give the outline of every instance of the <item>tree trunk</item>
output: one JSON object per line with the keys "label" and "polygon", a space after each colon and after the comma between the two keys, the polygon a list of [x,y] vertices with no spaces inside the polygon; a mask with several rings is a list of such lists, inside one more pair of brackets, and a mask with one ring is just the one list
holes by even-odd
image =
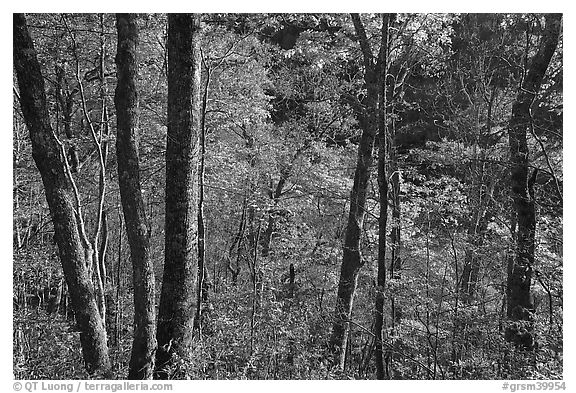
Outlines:
{"label": "tree trunk", "polygon": [[344,241],[343,254],[332,332],[330,342],[330,350],[333,355],[333,365],[343,370],[349,332],[349,324],[359,271],[363,264],[360,251],[360,244],[362,227],[365,214],[365,206],[373,159],[372,155],[378,126],[378,111],[379,89],[371,52],[363,25],[358,14],[353,14],[352,17],[363,54],[365,66],[365,83],[367,90],[367,95],[363,103],[366,110],[356,112],[363,130],[358,149],[358,156],[353,185],[350,198],[350,207]]}
{"label": "tree trunk", "polygon": [[474,299],[479,278],[481,259],[477,252],[483,245],[490,216],[489,211],[495,185],[492,171],[487,167],[486,156],[489,148],[492,131],[492,116],[497,91],[495,86],[491,91],[487,106],[486,127],[484,133],[480,124],[480,109],[472,100],[471,103],[475,108],[477,123],[480,132],[477,140],[479,149],[479,160],[474,160],[471,165],[469,176],[471,180],[471,188],[468,194],[471,218],[468,226],[467,237],[467,244],[462,275],[459,284],[459,289],[462,293],[464,302],[469,303]]}
{"label": "tree trunk", "polygon": [[388,211],[388,178],[386,167],[388,140],[386,107],[387,109],[386,76],[388,61],[388,48],[389,44],[388,33],[390,21],[390,14],[382,15],[381,47],[376,71],[379,90],[378,119],[378,180],[380,209],[378,221],[378,260],[374,331],[375,337],[375,358],[377,373],[377,379],[382,380],[386,378],[386,368],[384,360],[383,338],[385,293],[386,277],[386,235]]}
{"label": "tree trunk", "polygon": [[288,285],[289,292],[288,296],[289,298],[293,298],[294,297],[295,287],[295,268],[293,263],[292,262],[289,266],[289,287]]}
{"label": "tree trunk", "polygon": [[263,234],[262,241],[262,256],[266,257],[269,255],[271,244],[272,239],[275,228],[276,219],[274,210],[276,209],[279,203],[282,192],[288,178],[292,173],[291,166],[286,167],[288,168],[283,168],[280,172],[280,178],[273,192],[270,189],[270,196],[273,203],[273,207],[268,215],[268,223],[266,229]]}
{"label": "tree trunk", "polygon": [[[478,254],[479,250],[483,246],[489,221],[491,217],[490,206],[492,200],[495,185],[494,181],[490,179],[491,173],[485,169],[485,163],[473,163],[470,174],[473,184],[468,196],[471,205],[470,218],[467,233],[467,247],[465,252],[465,256],[463,270],[460,280],[459,289],[462,293],[464,302],[468,304],[474,299],[479,278],[481,258]],[[487,148],[487,145],[480,145],[483,150]]]}
{"label": "tree trunk", "polygon": [[41,174],[54,227],[54,237],[57,244],[77,323],[80,333],[80,338],[86,369],[95,376],[109,376],[110,362],[105,327],[96,303],[94,288],[90,276],[88,266],[91,261],[93,250],[89,243],[84,241],[80,231],[80,224],[76,213],[75,192],[68,165],[66,164],[64,147],[56,137],[51,127],[47,105],[43,79],[34,46],[26,25],[26,20],[23,14],[13,14],[14,66],[16,71],[20,93],[21,108],[30,134],[33,158]]}
{"label": "tree trunk", "polygon": [[359,271],[363,264],[360,251],[360,238],[364,217],[368,183],[371,174],[372,158],[375,136],[375,127],[371,126],[363,131],[358,150],[358,157],[353,186],[350,199],[350,207],[345,235],[342,262],[336,303],[335,316],[330,344],[331,350],[334,355],[334,364],[343,368],[345,351],[347,343],[349,320],[351,314],[354,294],[356,288]]}
{"label": "tree trunk", "polygon": [[465,252],[464,265],[460,285],[460,289],[463,294],[463,301],[469,304],[474,298],[476,294],[476,288],[479,278],[481,257],[478,254],[478,250],[483,246],[489,218],[486,211],[479,207],[473,214],[472,221],[469,226],[467,235],[468,239],[468,244]]}
{"label": "tree trunk", "polygon": [[156,378],[168,378],[167,371],[174,359],[176,352],[180,358],[187,358],[191,348],[194,322],[196,312],[197,250],[197,228],[198,134],[200,127],[200,61],[199,38],[200,20],[199,15],[183,14],[169,14],[168,19],[168,127],[166,157],[166,201],[165,224],[165,260],[159,311],[157,336],[158,344],[156,371]]}
{"label": "tree trunk", "polygon": [[199,148],[200,152],[198,170],[198,199],[197,222],[198,238],[197,242],[198,262],[198,273],[197,298],[195,322],[195,328],[199,329],[201,335],[201,323],[202,305],[204,298],[204,294],[207,300],[208,292],[207,283],[204,281],[207,279],[206,258],[206,232],[204,215],[205,183],[206,128],[205,125],[207,102],[211,75],[211,70],[207,68],[205,82],[203,89],[201,108],[201,115],[199,135]]}
{"label": "tree trunk", "polygon": [[507,328],[505,335],[508,340],[529,349],[533,348],[534,341],[533,330],[531,325],[534,309],[530,292],[532,273],[532,268],[534,261],[536,217],[533,187],[537,171],[529,175],[529,153],[527,139],[527,133],[531,125],[531,106],[539,90],[549,64],[557,46],[561,27],[561,14],[549,14],[545,18],[546,22],[540,46],[534,57],[520,88],[518,95],[512,106],[512,113],[508,128],[511,159],[511,189],[517,225],[515,258],[509,273],[507,315],[511,322]]}
{"label": "tree trunk", "polygon": [[[401,214],[400,191],[400,171],[398,165],[398,157],[396,143],[396,130],[395,117],[397,116],[392,116],[388,139],[389,141],[388,148],[390,180],[390,195],[392,215],[392,222],[390,234],[391,261],[390,264],[390,278],[399,280],[401,276],[402,261],[400,253],[401,247]],[[390,298],[392,325],[392,332],[395,333],[396,323],[400,322],[402,314],[401,306],[397,303],[393,293],[388,297]],[[398,93],[396,90],[397,85],[390,88],[391,92],[389,93],[391,97],[396,97]],[[392,102],[390,112],[395,115],[395,111],[394,102]],[[399,87],[403,89],[403,81]]]}
{"label": "tree trunk", "polygon": [[154,357],[156,348],[155,325],[155,287],[154,268],[150,255],[147,218],[141,188],[138,143],[138,93],[136,83],[138,73],[137,50],[139,38],[135,14],[117,14],[116,21],[118,36],[118,45],[116,59],[118,81],[115,94],[115,99],[117,122],[117,137],[116,146],[120,192],[133,269],[134,305],[134,331],[132,349],[128,375],[128,379],[152,379],[154,368]]}
{"label": "tree trunk", "polygon": [[393,134],[390,139],[391,139],[389,155],[390,156],[391,188],[392,214],[392,226],[390,235],[391,247],[391,274],[394,276],[399,276],[402,265],[400,253],[401,243],[401,215],[400,192],[400,174],[398,166],[396,147]]}

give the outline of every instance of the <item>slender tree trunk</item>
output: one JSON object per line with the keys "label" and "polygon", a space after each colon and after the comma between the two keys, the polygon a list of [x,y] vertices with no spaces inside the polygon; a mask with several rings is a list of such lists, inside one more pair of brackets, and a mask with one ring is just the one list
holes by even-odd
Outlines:
{"label": "slender tree trunk", "polygon": [[476,294],[476,287],[478,283],[480,271],[480,263],[481,259],[477,251],[483,246],[484,242],[485,233],[487,229],[488,221],[487,213],[479,207],[473,215],[472,221],[468,229],[467,238],[468,236],[468,244],[465,253],[463,270],[460,283],[460,289],[463,294],[463,301],[468,304],[473,300]]}
{"label": "slender tree trunk", "polygon": [[[474,299],[479,278],[481,259],[477,252],[483,246],[489,219],[489,209],[493,194],[494,186],[493,176],[487,168],[486,157],[486,152],[489,147],[492,128],[492,114],[497,91],[495,86],[491,91],[487,106],[487,115],[485,132],[481,131],[477,141],[480,149],[479,158],[471,164],[470,175],[472,185],[468,197],[471,208],[471,216],[467,233],[468,242],[465,254],[463,271],[459,284],[459,289],[462,293],[464,302],[469,303]],[[480,126],[480,109],[472,102],[476,107],[478,129],[483,130]]]}
{"label": "slender tree trunk", "polygon": [[207,103],[211,73],[209,67],[206,71],[206,78],[203,90],[201,108],[201,117],[199,134],[200,152],[198,171],[198,214],[197,218],[198,222],[198,279],[197,298],[195,322],[195,327],[201,331],[201,321],[202,305],[204,298],[208,296],[208,291],[207,287],[206,262],[205,258],[206,254],[205,250],[206,244],[206,232],[204,216],[204,209],[205,189],[204,185],[205,179],[206,132],[205,124]]}
{"label": "slender tree trunk", "polygon": [[[239,262],[241,255],[241,248],[243,240],[245,236],[246,219],[247,205],[247,198],[244,196],[241,216],[237,233],[230,247],[228,252],[227,263],[227,269],[231,272],[232,276],[232,282],[235,287],[237,284],[237,280],[239,273],[240,275],[241,267]],[[234,269],[232,266],[232,258],[235,257],[236,262],[236,266]],[[237,251],[234,254],[234,249]]]}
{"label": "slender tree trunk", "polygon": [[108,228],[106,207],[105,203],[106,181],[106,168],[109,146],[109,128],[108,107],[107,103],[108,99],[108,88],[106,78],[106,39],[104,18],[104,14],[100,14],[100,45],[101,47],[100,54],[101,83],[100,87],[101,111],[101,115],[99,131],[99,141],[101,145],[102,161],[103,168],[100,173],[100,180],[102,200],[101,207],[101,238],[97,248],[99,249],[98,256],[99,268],[103,289],[103,299],[107,309],[110,292],[109,283],[107,279],[106,257],[108,242]]}
{"label": "slender tree trunk", "polygon": [[400,175],[397,158],[395,142],[392,135],[389,154],[390,158],[390,166],[392,213],[392,221],[390,237],[391,245],[391,273],[393,274],[400,275],[402,264],[400,253],[401,241],[401,215],[400,192]]}
{"label": "slender tree trunk", "polygon": [[365,213],[365,207],[373,157],[373,152],[378,126],[379,87],[377,81],[376,71],[365,30],[359,15],[353,13],[352,18],[363,54],[365,66],[365,83],[367,90],[367,95],[363,103],[366,110],[357,113],[363,130],[358,149],[358,156],[353,185],[350,197],[350,207],[345,235],[342,262],[332,332],[330,340],[330,350],[333,355],[333,365],[343,370],[350,326],[349,322],[351,315],[354,295],[356,288],[358,275],[363,263],[360,252],[361,234]]}
{"label": "slender tree trunk", "polygon": [[[274,210],[268,214],[268,223],[266,229],[263,234],[262,239],[262,257],[268,257],[270,250],[271,242],[275,228],[276,219]],[[280,178],[273,192],[270,190],[270,196],[273,202],[273,210],[277,207],[281,197],[283,189],[288,179],[291,174],[291,166],[280,171]]]}
{"label": "slender tree trunk", "polygon": [[[390,278],[399,280],[401,276],[402,261],[400,253],[401,247],[401,214],[400,191],[400,172],[398,164],[398,157],[396,143],[396,125],[395,116],[392,116],[388,139],[389,143],[388,147],[390,179],[390,199],[392,206],[392,221],[390,235],[391,262],[390,263]],[[392,331],[395,335],[396,327],[396,323],[400,321],[402,313],[401,307],[396,301],[394,294],[390,294]],[[392,98],[396,97],[398,93],[396,90],[396,81],[394,81],[394,86],[390,88],[391,92],[389,93]],[[390,113],[395,114],[394,101],[391,105]],[[402,83],[399,86],[401,90],[404,87],[403,82],[406,76],[406,73],[401,79]],[[389,354],[391,360],[393,355]]]}
{"label": "slender tree trunk", "polygon": [[134,305],[134,332],[128,379],[152,379],[154,368],[154,359],[156,348],[155,325],[155,287],[154,268],[150,255],[148,232],[148,223],[141,188],[138,143],[139,136],[138,123],[138,95],[137,84],[138,67],[137,52],[139,36],[135,14],[116,14],[116,22],[118,37],[118,46],[116,60],[118,80],[115,95],[117,123],[117,137],[116,146],[120,192],[133,269]]}
{"label": "slender tree trunk", "polygon": [[105,326],[96,302],[94,289],[88,267],[94,252],[89,243],[85,241],[81,233],[81,221],[77,215],[76,196],[70,169],[66,162],[65,150],[51,128],[43,80],[35,49],[26,25],[26,20],[23,14],[13,14],[14,66],[16,71],[20,93],[20,101],[23,114],[30,133],[33,157],[42,178],[55,232],[54,237],[57,244],[77,323],[80,333],[80,338],[86,369],[95,376],[109,376],[110,364]]}
{"label": "slender tree trunk", "polygon": [[380,90],[379,98],[378,113],[378,181],[380,204],[380,209],[378,221],[378,260],[374,331],[375,337],[375,358],[377,379],[381,380],[386,378],[386,366],[384,362],[383,335],[386,274],[386,237],[388,210],[388,175],[386,169],[386,164],[388,152],[387,117],[386,111],[387,101],[386,72],[388,68],[388,33],[390,21],[390,14],[382,15],[381,45],[377,73],[377,83]]}
{"label": "slender tree trunk", "polygon": [[294,297],[295,287],[295,268],[293,263],[292,262],[289,266],[289,287],[288,285],[289,292],[288,296],[289,298],[293,298]]}
{"label": "slender tree trunk", "polygon": [[558,43],[561,27],[562,14],[547,14],[545,20],[545,28],[538,51],[535,55],[523,81],[517,97],[512,106],[512,113],[508,128],[511,159],[511,189],[517,225],[515,258],[509,273],[507,315],[511,322],[507,328],[505,335],[508,340],[526,348],[533,348],[534,338],[531,324],[534,308],[530,293],[534,259],[536,218],[534,194],[533,188],[537,172],[529,173],[529,150],[527,140],[527,133],[531,125],[531,107],[539,90],[547,69]]}
{"label": "slender tree trunk", "polygon": [[[262,239],[262,256],[265,257],[269,256],[270,250],[272,237],[274,232],[276,219],[273,212],[268,213],[268,221],[267,226],[263,234]],[[274,200],[274,207],[278,203]]]}
{"label": "slender tree trunk", "polygon": [[192,343],[194,321],[196,313],[197,261],[197,214],[198,150],[199,146],[198,135],[200,127],[200,62],[199,39],[200,20],[199,15],[185,14],[169,14],[168,19],[168,128],[166,156],[165,260],[159,311],[157,336],[158,346],[156,361],[156,378],[165,378],[176,353],[181,358],[188,358]]}
{"label": "slender tree trunk", "polygon": [[363,263],[360,251],[360,240],[365,211],[366,196],[373,158],[372,158],[375,136],[374,126],[371,126],[363,131],[358,150],[358,158],[350,200],[350,208],[344,242],[343,257],[341,266],[333,328],[330,343],[331,350],[334,355],[334,364],[342,368],[344,364],[344,355],[346,349],[349,325],[349,319],[352,311],[353,299],[356,288],[358,275]]}
{"label": "slender tree trunk", "polygon": [[[474,163],[471,169],[470,177],[474,183],[469,194],[469,199],[471,202],[471,216],[467,232],[468,243],[466,248],[463,269],[459,284],[459,289],[462,293],[463,301],[468,304],[474,299],[479,278],[481,257],[478,254],[479,250],[483,245],[486,232],[490,217],[489,209],[493,194],[495,183],[490,178],[491,175],[485,170],[486,163]],[[481,144],[482,151],[488,147],[486,144]]]}

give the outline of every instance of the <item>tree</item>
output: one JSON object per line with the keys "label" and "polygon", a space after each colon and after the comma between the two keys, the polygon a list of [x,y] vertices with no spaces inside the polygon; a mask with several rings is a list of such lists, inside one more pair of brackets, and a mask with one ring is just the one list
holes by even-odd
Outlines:
{"label": "tree", "polygon": [[[531,296],[531,281],[533,272],[535,245],[536,217],[534,188],[537,175],[537,169],[530,173],[529,149],[527,139],[528,132],[533,125],[533,121],[531,115],[532,105],[538,93],[550,62],[558,44],[560,34],[562,14],[547,14],[545,18],[545,28],[542,34],[541,42],[537,52],[534,56],[519,89],[518,94],[512,106],[512,112],[508,127],[510,150],[511,172],[511,191],[515,214],[514,220],[516,225],[516,245],[515,254],[512,265],[509,269],[507,295],[507,316],[513,322],[507,327],[506,336],[508,340],[531,349],[535,343],[531,324],[534,305]],[[522,322],[527,322],[528,326],[522,326]]]}
{"label": "tree", "polygon": [[96,251],[87,239],[84,230],[78,192],[67,159],[67,153],[64,145],[58,138],[51,127],[43,78],[35,49],[26,24],[26,17],[21,14],[14,14],[13,22],[14,61],[20,92],[20,101],[22,110],[30,135],[34,160],[41,175],[54,227],[54,237],[58,247],[60,258],[69,290],[78,327],[85,365],[88,372],[96,376],[109,376],[110,364],[105,326],[97,304],[89,266]]}
{"label": "tree", "polygon": [[166,379],[176,355],[186,359],[191,348],[196,307],[197,253],[197,210],[198,154],[201,111],[200,88],[200,78],[201,70],[199,44],[200,20],[199,15],[185,14],[170,14],[168,18],[168,129],[166,147],[166,200],[165,223],[165,258],[157,330],[158,349],[156,359],[156,377]]}
{"label": "tree", "polygon": [[[389,35],[389,27],[394,18],[393,14],[384,14],[382,18],[381,45],[376,71],[379,85],[381,89],[379,99],[378,126],[378,182],[380,202],[380,210],[378,220],[378,252],[377,287],[375,305],[375,314],[374,333],[376,337],[375,342],[375,358],[377,373],[377,379],[384,379],[386,375],[386,367],[384,362],[383,339],[383,332],[386,273],[386,233],[388,210],[388,178],[386,167],[388,142],[386,109],[387,105],[387,90],[386,77],[388,69]],[[396,262],[393,256],[392,265]],[[393,250],[396,245],[393,240]],[[400,239],[392,237],[397,241]]]}
{"label": "tree", "polygon": [[352,14],[352,19],[361,50],[364,64],[364,81],[367,92],[363,102],[353,102],[359,123],[362,129],[362,134],[358,148],[358,153],[353,185],[350,197],[350,206],[345,235],[343,253],[333,325],[330,341],[330,350],[334,356],[333,364],[343,370],[344,366],[350,319],[359,271],[364,263],[360,251],[360,241],[365,212],[366,201],[373,157],[373,152],[375,141],[379,128],[380,97],[382,92],[380,76],[384,66],[381,62],[386,59],[383,53],[386,49],[385,45],[381,45],[376,63],[369,43],[364,26],[358,14]]}
{"label": "tree", "polygon": [[155,326],[155,288],[154,269],[150,254],[148,222],[141,190],[139,154],[138,145],[139,134],[138,125],[138,101],[137,78],[138,73],[137,50],[139,37],[136,14],[117,14],[118,47],[116,56],[117,74],[117,84],[115,96],[117,123],[117,135],[116,148],[118,167],[118,179],[133,268],[134,306],[134,332],[128,379],[152,379],[156,347]]}
{"label": "tree", "polygon": [[[546,31],[545,14],[372,14],[202,14],[200,32],[191,15],[175,15],[161,14],[33,14],[26,17],[44,83],[45,98],[56,156],[68,187],[84,266],[101,319],[105,305],[112,378],[229,379],[520,379],[535,375],[557,380],[563,373],[562,153],[563,100],[562,35],[531,105],[525,135],[528,154],[528,192],[534,203],[534,252],[530,288],[534,307],[529,320],[507,318],[506,267],[514,268],[516,218],[511,191],[509,130],[512,108]],[[15,68],[13,96],[13,320],[13,371],[16,379],[91,379],[85,371],[71,296],[63,271],[52,216],[22,110]],[[202,71],[194,67],[196,47],[201,46]],[[531,351],[521,348],[536,338],[538,347]],[[51,181],[59,172],[47,172]]]}

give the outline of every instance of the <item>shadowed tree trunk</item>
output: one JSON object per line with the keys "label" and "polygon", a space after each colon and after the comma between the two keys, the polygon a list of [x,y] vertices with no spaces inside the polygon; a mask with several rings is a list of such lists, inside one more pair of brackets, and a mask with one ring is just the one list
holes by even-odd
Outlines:
{"label": "shadowed tree trunk", "polygon": [[511,191],[517,224],[515,257],[511,268],[509,272],[507,294],[508,299],[507,308],[507,315],[511,322],[508,326],[505,333],[506,339],[519,345],[531,349],[534,344],[534,339],[532,325],[532,316],[534,309],[530,294],[534,259],[536,218],[534,192],[533,188],[537,172],[529,173],[529,150],[527,140],[527,133],[532,125],[531,116],[531,107],[539,90],[547,69],[558,43],[561,27],[562,14],[548,14],[545,18],[545,28],[538,51],[534,56],[512,107],[512,113],[508,128],[511,159]]}
{"label": "shadowed tree trunk", "polygon": [[386,167],[388,141],[386,107],[387,109],[386,84],[386,74],[388,67],[388,53],[389,43],[388,34],[391,14],[384,14],[382,18],[381,45],[376,70],[379,90],[378,121],[378,181],[380,204],[380,209],[378,221],[378,261],[374,332],[375,336],[375,357],[377,379],[385,379],[387,375],[384,359],[383,341],[384,313],[386,274],[386,234],[388,210],[388,178]]}
{"label": "shadowed tree trunk", "polygon": [[290,165],[280,171],[280,178],[274,190],[275,191],[270,190],[269,194],[270,198],[273,202],[273,207],[268,214],[268,223],[266,229],[263,234],[262,247],[262,257],[268,257],[270,250],[271,242],[275,228],[276,220],[275,212],[277,208],[284,187],[288,178],[291,174],[292,169]]}
{"label": "shadowed tree trunk", "polygon": [[138,32],[135,14],[117,14],[116,21],[118,36],[118,43],[116,59],[118,81],[115,96],[117,123],[117,137],[116,146],[120,192],[133,269],[134,305],[134,332],[128,379],[152,379],[154,368],[154,359],[156,347],[155,326],[155,284],[153,264],[150,255],[147,218],[141,188],[138,143],[139,136],[138,125],[138,93],[136,83],[138,72],[137,52],[138,42]]}
{"label": "shadowed tree trunk", "polygon": [[176,353],[181,358],[187,358],[191,349],[194,321],[196,313],[197,259],[197,207],[198,158],[200,119],[200,75],[201,71],[199,41],[200,15],[184,14],[169,14],[168,19],[168,125],[166,159],[165,260],[159,311],[157,333],[158,347],[156,361],[156,378],[167,378]]}
{"label": "shadowed tree trunk", "polygon": [[44,82],[34,46],[26,25],[26,20],[23,14],[13,14],[13,48],[14,62],[20,93],[20,102],[24,118],[30,133],[33,157],[42,178],[54,228],[54,238],[57,244],[77,323],[80,333],[80,338],[84,360],[87,371],[95,376],[109,376],[110,364],[105,327],[96,302],[94,289],[88,267],[92,260],[92,254],[96,252],[81,232],[82,221],[79,216],[78,196],[66,158],[66,151],[64,146],[57,138],[51,127],[47,106]]}
{"label": "shadowed tree trunk", "polygon": [[378,58],[378,62],[374,65],[373,57],[363,24],[358,14],[353,14],[352,18],[363,56],[365,73],[364,79],[367,90],[367,94],[362,103],[356,103],[355,107],[356,115],[362,128],[362,134],[358,149],[358,156],[353,185],[350,197],[350,207],[345,235],[342,262],[332,332],[330,340],[330,350],[333,355],[333,365],[344,370],[345,357],[350,326],[349,322],[352,310],[354,293],[356,289],[358,275],[363,263],[360,251],[361,232],[365,214],[367,191],[373,160],[372,156],[378,127],[378,118],[380,90],[378,72],[381,68],[381,54]]}

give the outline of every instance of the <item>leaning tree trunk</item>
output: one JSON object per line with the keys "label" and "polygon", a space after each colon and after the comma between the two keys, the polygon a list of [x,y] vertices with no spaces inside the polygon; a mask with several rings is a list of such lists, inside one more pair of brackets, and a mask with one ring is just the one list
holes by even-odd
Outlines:
{"label": "leaning tree trunk", "polygon": [[360,103],[356,106],[356,113],[363,130],[358,149],[358,156],[353,185],[350,197],[350,207],[344,241],[343,256],[340,274],[332,332],[330,340],[330,350],[333,356],[333,365],[343,370],[350,326],[349,322],[351,315],[354,295],[356,288],[358,275],[363,263],[360,252],[361,234],[365,213],[365,207],[373,157],[373,152],[378,125],[379,88],[376,73],[376,66],[373,61],[371,52],[365,30],[359,15],[353,13],[352,18],[361,47],[365,65],[365,83],[367,90],[367,95],[364,101],[365,110],[359,109]]}
{"label": "leaning tree trunk", "polygon": [[155,289],[154,268],[150,255],[147,218],[141,188],[138,143],[138,94],[136,82],[138,73],[137,50],[139,38],[135,14],[117,14],[116,19],[118,42],[116,59],[117,71],[117,85],[115,95],[117,126],[117,137],[116,146],[120,192],[133,269],[134,305],[134,331],[128,379],[152,379],[154,368],[154,357],[156,349],[155,324]]}
{"label": "leaning tree trunk", "polygon": [[511,189],[517,225],[515,258],[509,272],[507,293],[508,297],[507,315],[511,322],[507,328],[505,336],[510,341],[527,348],[533,348],[534,338],[531,324],[534,307],[530,295],[532,272],[534,260],[536,219],[534,192],[533,188],[537,170],[529,174],[529,151],[527,141],[527,133],[531,126],[531,107],[539,90],[549,64],[558,44],[561,26],[561,14],[547,14],[545,20],[545,27],[540,46],[531,63],[512,108],[512,115],[508,126],[511,161]]}
{"label": "leaning tree trunk", "polygon": [[23,115],[30,133],[33,157],[42,178],[55,232],[54,236],[58,249],[80,334],[80,339],[86,368],[88,372],[97,376],[108,376],[110,369],[110,362],[105,327],[98,308],[88,266],[91,262],[92,253],[96,252],[82,235],[77,213],[78,203],[70,169],[66,162],[65,149],[51,128],[43,79],[34,46],[26,25],[26,20],[23,14],[14,14],[13,21],[14,66],[16,71],[20,93],[20,101]]}
{"label": "leaning tree trunk", "polygon": [[159,311],[157,333],[158,347],[156,361],[156,378],[168,378],[167,370],[172,366],[176,353],[181,358],[187,358],[191,348],[194,322],[196,313],[197,247],[197,209],[198,155],[200,120],[200,74],[201,70],[199,42],[200,15],[184,14],[169,14],[168,19],[168,128],[166,154],[166,201],[165,224],[165,260]]}

